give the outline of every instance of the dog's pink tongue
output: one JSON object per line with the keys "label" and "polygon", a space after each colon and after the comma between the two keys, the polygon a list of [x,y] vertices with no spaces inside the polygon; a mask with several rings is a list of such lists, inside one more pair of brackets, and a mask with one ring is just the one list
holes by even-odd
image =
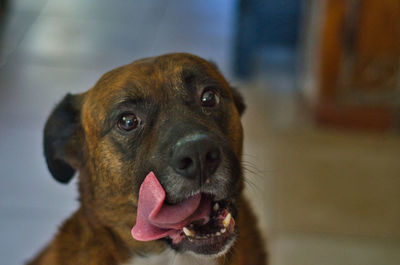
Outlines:
{"label": "dog's pink tongue", "polygon": [[166,195],[164,190],[153,172],[150,172],[146,177],[140,188],[139,195],[136,223],[131,232],[132,236],[137,240],[144,241],[149,241],[165,237],[169,235],[176,235],[185,226],[195,221],[204,224],[209,221],[209,217],[211,205],[212,202],[198,194],[176,205],[168,205],[164,203]]}

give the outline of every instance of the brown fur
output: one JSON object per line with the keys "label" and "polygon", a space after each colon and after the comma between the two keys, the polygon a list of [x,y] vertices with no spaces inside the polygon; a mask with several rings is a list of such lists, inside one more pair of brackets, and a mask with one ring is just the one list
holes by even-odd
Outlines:
{"label": "brown fur", "polygon": [[[143,177],[138,166],[153,158],[157,136],[156,132],[164,129],[163,125],[169,117],[175,115],[183,119],[187,116],[208,127],[201,117],[195,114],[183,112],[178,105],[168,105],[176,94],[190,99],[183,88],[184,71],[188,68],[194,71],[207,73],[222,86],[231,99],[235,96],[224,78],[213,65],[197,57],[186,54],[174,54],[140,60],[105,74],[92,89],[82,94],[73,96],[71,106],[79,111],[78,124],[65,144],[65,153],[62,157],[71,167],[79,172],[79,186],[81,206],[62,226],[53,241],[33,260],[27,264],[34,265],[92,264],[117,265],[126,262],[134,256],[152,253],[159,253],[170,246],[161,241],[140,242],[133,239],[130,231],[136,219],[137,195]],[[146,135],[147,140],[142,142],[136,156],[134,163],[124,163],[124,157],[111,141],[109,137],[103,135],[102,126],[106,121],[111,106],[132,95],[151,98],[162,108],[170,111],[169,115],[163,116]],[[241,195],[238,204],[238,218],[237,222],[239,234],[236,243],[226,256],[219,259],[219,265],[230,264],[237,265],[243,264],[265,265],[264,245],[256,225],[256,220],[247,202]],[[242,131],[238,106],[231,104],[227,110],[227,139],[237,156],[241,157],[242,147]],[[239,181],[237,188],[240,192],[243,188],[243,181]],[[132,173],[131,177],[125,176]],[[135,90],[129,88],[135,86]]]}

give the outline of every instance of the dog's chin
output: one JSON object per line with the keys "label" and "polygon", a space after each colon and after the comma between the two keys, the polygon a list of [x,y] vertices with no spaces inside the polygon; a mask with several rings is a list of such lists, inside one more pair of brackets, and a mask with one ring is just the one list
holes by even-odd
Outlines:
{"label": "dog's chin", "polygon": [[204,258],[214,258],[225,254],[231,247],[236,239],[237,231],[235,223],[236,212],[236,207],[227,200],[222,200],[217,202],[213,202],[209,222],[203,225],[193,223],[185,227],[175,235],[171,237],[167,237],[166,239],[172,248],[180,252],[188,252]]}

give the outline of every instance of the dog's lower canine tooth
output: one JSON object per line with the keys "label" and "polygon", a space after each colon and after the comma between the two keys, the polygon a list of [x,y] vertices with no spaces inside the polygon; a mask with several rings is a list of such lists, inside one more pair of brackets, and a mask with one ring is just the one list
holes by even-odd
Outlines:
{"label": "dog's lower canine tooth", "polygon": [[220,231],[221,233],[225,233],[226,232],[226,228],[222,228]]}
{"label": "dog's lower canine tooth", "polygon": [[213,207],[214,212],[215,211],[218,211],[219,207],[219,204],[217,203],[215,203]]}
{"label": "dog's lower canine tooth", "polygon": [[220,232],[216,232],[216,235],[219,236],[222,234]]}
{"label": "dog's lower canine tooth", "polygon": [[223,225],[226,229],[229,225],[231,220],[231,213],[228,213],[224,219],[223,221]]}
{"label": "dog's lower canine tooth", "polygon": [[193,237],[195,234],[195,232],[185,227],[183,228],[183,232],[184,232],[186,236]]}

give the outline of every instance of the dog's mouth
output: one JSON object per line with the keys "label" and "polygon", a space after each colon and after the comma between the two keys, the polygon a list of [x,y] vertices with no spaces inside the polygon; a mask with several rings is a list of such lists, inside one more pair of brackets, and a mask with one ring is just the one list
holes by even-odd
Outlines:
{"label": "dog's mouth", "polygon": [[227,201],[220,201],[218,202],[214,202],[210,215],[209,221],[205,224],[194,221],[169,236],[172,247],[180,250],[191,251],[198,254],[207,255],[220,255],[226,252],[235,238],[235,221],[233,217],[229,206],[228,205]]}
{"label": "dog's mouth", "polygon": [[228,250],[236,235],[235,228],[234,209],[232,202],[228,200],[213,201],[213,195],[201,193],[196,194],[177,204],[170,205],[165,202],[165,192],[158,180],[151,171],[146,177],[140,189],[136,224],[132,230],[132,236],[136,239],[142,241],[147,241],[159,239],[164,239],[168,240],[172,247],[177,250],[188,251],[203,255],[219,255]]}

